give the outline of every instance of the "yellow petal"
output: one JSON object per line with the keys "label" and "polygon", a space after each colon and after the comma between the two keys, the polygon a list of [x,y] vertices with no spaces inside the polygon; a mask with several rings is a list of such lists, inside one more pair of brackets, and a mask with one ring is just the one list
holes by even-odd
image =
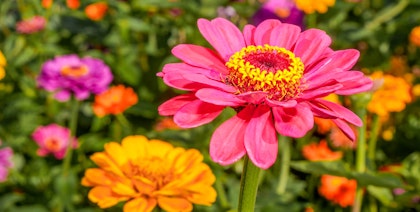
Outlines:
{"label": "yellow petal", "polygon": [[157,200],[160,207],[166,211],[171,212],[181,212],[192,211],[193,207],[191,203],[187,200],[184,198],[175,197],[171,197],[159,196]]}
{"label": "yellow petal", "polygon": [[114,142],[110,142],[105,144],[104,148],[109,157],[120,167],[127,163],[128,160],[127,155],[123,148],[118,143]]}
{"label": "yellow petal", "polygon": [[124,176],[124,175],[120,169],[114,161],[108,157],[108,155],[102,152],[97,152],[99,153],[95,153],[90,157],[92,161],[94,161],[98,166],[107,171],[109,171],[115,174],[120,176]]}
{"label": "yellow petal", "polygon": [[108,208],[113,206],[117,204],[118,202],[127,200],[128,198],[115,195],[111,190],[109,187],[101,186],[96,187],[92,188],[88,194],[88,199],[93,202],[99,204],[97,205],[101,208]]}
{"label": "yellow petal", "polygon": [[4,55],[0,50],[0,65],[1,67],[5,67],[7,64],[7,63],[6,59]]}
{"label": "yellow petal", "polygon": [[174,147],[169,143],[164,141],[154,139],[149,141],[149,149],[150,155],[156,156],[157,157],[164,158],[169,151],[173,150]]}
{"label": "yellow petal", "polygon": [[134,189],[132,185],[119,182],[116,182],[112,187],[112,191],[117,194],[119,195],[126,196],[135,196],[137,193]]}
{"label": "yellow petal", "polygon": [[209,186],[201,186],[203,185],[199,186],[199,189],[196,189],[196,192],[191,192],[191,193],[187,198],[189,201],[195,204],[205,205],[209,206],[216,201],[217,194],[214,188]]}
{"label": "yellow petal", "polygon": [[135,136],[129,136],[125,137],[122,141],[122,147],[127,155],[127,156],[131,161],[135,161],[140,157],[146,157],[147,155],[147,146],[148,140],[145,136],[137,135]]}
{"label": "yellow petal", "polygon": [[85,171],[85,175],[82,180],[82,185],[85,186],[94,186],[99,185],[108,186],[112,184],[115,179],[111,178],[104,170],[96,168],[90,168]]}
{"label": "yellow petal", "polygon": [[127,202],[124,206],[123,209],[124,212],[149,212],[153,210],[155,208],[157,203],[155,199],[148,199],[140,197]]}

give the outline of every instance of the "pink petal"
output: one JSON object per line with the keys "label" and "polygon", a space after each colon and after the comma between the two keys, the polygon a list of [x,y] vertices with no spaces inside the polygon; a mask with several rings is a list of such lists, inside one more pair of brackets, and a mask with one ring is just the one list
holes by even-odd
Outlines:
{"label": "pink petal", "polygon": [[170,99],[163,103],[158,107],[158,111],[160,115],[164,116],[168,116],[173,115],[182,107],[187,104],[197,99],[194,94],[188,93],[190,94],[186,94],[180,95]]}
{"label": "pink petal", "polygon": [[181,75],[192,74],[200,74],[205,76],[210,79],[216,80],[220,80],[224,75],[219,72],[212,70],[199,67],[197,67],[184,63],[171,63],[167,64],[163,67],[162,72],[166,75],[172,74],[173,75],[178,75],[183,74]]}
{"label": "pink petal", "polygon": [[264,21],[258,25],[255,31],[254,37],[254,41],[256,45],[259,45],[270,44],[271,31],[276,27],[282,24],[281,23],[279,20],[273,19],[269,19]]}
{"label": "pink petal", "polygon": [[228,71],[223,61],[216,53],[209,49],[204,47],[190,44],[181,44],[176,46],[172,49],[172,53],[178,58],[190,65],[204,68],[214,70],[221,73],[228,74]]}
{"label": "pink petal", "polygon": [[267,96],[267,92],[259,91],[255,91],[251,92],[244,93],[237,95],[238,98],[249,103],[254,104],[259,104],[265,100]]}
{"label": "pink petal", "polygon": [[296,107],[292,108],[273,107],[272,110],[274,115],[275,127],[278,133],[284,136],[287,136],[295,138],[299,138],[304,136],[307,132],[313,128],[314,121],[313,114],[307,105],[301,104],[297,104]]}
{"label": "pink petal", "polygon": [[297,57],[300,57],[306,68],[314,62],[318,60],[320,56],[324,53],[325,49],[328,48],[331,43],[331,39],[324,31],[316,29],[310,29],[301,33],[298,39],[294,48],[294,52]]}
{"label": "pink petal", "polygon": [[340,119],[331,119],[339,128],[350,140],[355,141],[356,137],[351,127],[344,121]]}
{"label": "pink petal", "polygon": [[198,27],[200,31],[203,36],[216,50],[220,54],[224,61],[228,61],[231,55],[238,51],[244,47],[245,47],[245,42],[243,36],[241,32],[234,24],[227,20],[222,18],[217,18],[210,21],[203,19],[199,19],[197,23],[198,23]]}
{"label": "pink petal", "polygon": [[237,91],[238,90],[234,87],[226,84],[220,81],[210,79],[205,76],[201,74],[187,74],[182,76],[187,80],[191,80],[190,81],[199,83],[203,84],[203,88],[206,87],[212,87],[217,88],[223,90],[227,92],[231,92],[232,93]]}
{"label": "pink petal", "polygon": [[248,46],[251,45],[255,45],[254,39],[254,35],[256,28],[255,26],[251,25],[248,24],[247,26],[246,24],[243,30],[243,33],[246,45]]}
{"label": "pink petal", "polygon": [[317,87],[310,90],[304,90],[299,98],[307,100],[323,97],[324,97],[335,92],[344,86],[340,84],[334,80],[330,80],[330,81],[323,83],[325,84],[320,85]]}
{"label": "pink petal", "polygon": [[297,40],[300,34],[301,30],[298,26],[290,24],[281,24],[276,27],[271,31],[270,40],[270,45],[281,47],[282,47],[289,50],[293,47]]}
{"label": "pink petal", "polygon": [[246,153],[244,145],[244,140],[246,128],[250,119],[251,119],[254,110],[254,106],[249,106],[240,111],[238,114],[226,121],[217,128],[213,134],[210,143],[210,155],[213,161],[223,165],[229,165],[235,162],[241,158]]}
{"label": "pink petal", "polygon": [[342,106],[332,102],[321,99],[318,99],[317,101],[332,111],[333,111],[339,115],[338,117],[354,125],[358,126],[362,126],[363,124],[362,120],[355,114],[350,110]]}
{"label": "pink petal", "polygon": [[337,80],[343,85],[343,88],[339,89],[336,93],[336,94],[343,95],[349,95],[362,92],[367,91],[371,89],[373,85],[373,81],[368,77],[365,76],[362,72],[356,71],[347,71],[347,72],[340,74],[337,76]]}
{"label": "pink petal", "polygon": [[284,107],[286,108],[295,107],[297,103],[297,101],[295,100],[279,101],[268,99],[269,98],[265,99],[266,104],[272,107]]}
{"label": "pink petal", "polygon": [[323,105],[321,104],[317,101],[319,99],[308,102],[312,112],[315,117],[318,117],[326,119],[333,119],[338,118],[338,114],[333,111],[330,110]]}
{"label": "pink petal", "polygon": [[237,99],[237,95],[230,93],[225,92],[217,89],[208,88],[204,88],[199,90],[195,93],[196,97],[205,102],[217,105],[226,106],[240,106],[247,102],[238,98]]}
{"label": "pink petal", "polygon": [[324,72],[338,68],[342,70],[348,70],[352,68],[356,63],[360,55],[359,51],[354,49],[348,49],[346,50],[334,51],[333,53],[326,58],[322,60],[317,64],[313,67],[310,67],[308,71],[306,71],[305,76],[305,78],[310,79],[312,79],[312,75],[320,75],[319,71],[324,73]]}
{"label": "pink petal", "polygon": [[174,122],[179,126],[185,128],[191,128],[203,125],[208,123],[212,121],[221,113],[225,106],[219,106],[208,103],[202,101],[197,99],[193,101],[186,104],[177,111],[174,116]]}
{"label": "pink petal", "polygon": [[251,119],[246,129],[245,136],[245,147],[248,155],[251,161],[257,166],[263,169],[266,169],[273,165],[276,160],[277,156],[278,148],[277,135],[274,127],[273,118],[271,112],[270,107],[263,105],[259,105],[255,110]]}

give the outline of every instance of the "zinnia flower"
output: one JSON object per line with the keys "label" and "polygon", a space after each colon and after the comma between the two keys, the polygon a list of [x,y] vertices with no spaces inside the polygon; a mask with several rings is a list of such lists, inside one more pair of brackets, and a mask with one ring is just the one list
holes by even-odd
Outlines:
{"label": "zinnia flower", "polygon": [[353,205],[354,200],[356,192],[357,184],[356,180],[350,180],[346,178],[342,177],[327,175],[321,175],[321,184],[318,190],[320,194],[326,198],[334,203],[339,204],[342,208]]}
{"label": "zinnia flower", "polygon": [[122,140],[121,144],[114,142],[106,143],[104,152],[94,153],[90,158],[100,167],[87,169],[81,183],[85,186],[93,187],[87,197],[101,208],[108,208],[113,206],[120,202],[127,201],[123,208],[125,212],[134,211],[152,211],[157,205],[165,211],[191,211],[193,208],[192,204],[210,205],[216,200],[216,192],[211,186],[215,181],[215,177],[208,166],[202,162],[204,158],[199,151],[195,149],[186,150],[182,148],[176,148],[166,142],[158,140],[149,140],[143,136],[128,136]]}
{"label": "zinnia flower", "polygon": [[270,19],[277,19],[284,23],[294,24],[301,27],[301,29],[304,29],[304,13],[296,7],[296,5],[293,0],[267,0],[269,1],[264,1],[264,3],[260,9],[252,16],[253,24],[257,25],[265,20]]}
{"label": "zinnia flower", "polygon": [[4,67],[8,64],[7,63],[6,59],[4,55],[0,50],[0,80],[4,78],[6,74],[5,75],[5,71]]}
{"label": "zinnia flower", "polygon": [[136,94],[132,88],[126,87],[123,85],[117,85],[119,86],[114,86],[110,88],[106,91],[102,93],[95,96],[95,101],[93,105],[93,111],[98,117],[102,117],[108,114],[112,114],[115,115],[119,114],[123,112],[128,108],[134,105],[138,102],[138,98]]}
{"label": "zinnia flower", "polygon": [[106,13],[108,9],[108,7],[107,3],[103,2],[96,2],[98,3],[89,4],[85,9],[85,13],[88,18],[95,21],[98,21],[102,19]]}
{"label": "zinnia flower", "polygon": [[76,149],[78,145],[77,138],[71,137],[71,133],[69,129],[55,124],[51,124],[46,126],[40,126],[36,128],[32,135],[33,140],[38,144],[40,148],[36,151],[39,156],[45,156],[49,154],[53,154],[55,158],[59,159],[63,159],[69,146],[69,142],[71,142],[71,147]]}
{"label": "zinnia flower", "polygon": [[101,60],[89,57],[81,58],[75,55],[56,56],[55,58],[44,63],[42,67],[41,72],[37,79],[39,86],[50,92],[55,92],[55,98],[60,101],[67,101],[74,92],[76,99],[83,100],[89,97],[90,93],[98,94],[105,91],[107,89],[113,78],[110,68]]}
{"label": "zinnia flower", "polygon": [[409,38],[410,42],[415,45],[420,47],[420,26],[417,26],[413,28],[410,33]]}
{"label": "zinnia flower", "polygon": [[[13,154],[13,152],[11,148],[10,147],[0,148],[0,182],[2,182],[6,181],[8,175],[8,171],[13,165],[11,158]],[[1,141],[0,143],[1,145]]]}
{"label": "zinnia flower", "polygon": [[68,8],[73,9],[78,9],[80,6],[80,0],[66,0],[66,4]]}
{"label": "zinnia flower", "polygon": [[328,7],[331,7],[335,5],[335,0],[294,0],[296,4],[297,8],[298,8],[303,11],[307,14],[311,14],[315,12],[321,13],[325,13],[328,11]]}
{"label": "zinnia flower", "polygon": [[43,8],[49,9],[52,5],[53,1],[54,0],[42,0],[41,4]]}
{"label": "zinnia flower", "polygon": [[40,31],[44,29],[46,24],[46,21],[44,17],[40,16],[35,16],[31,18],[26,20],[21,21],[16,24],[16,29],[19,33],[26,34],[32,34]]}
{"label": "zinnia flower", "polygon": [[390,112],[399,112],[405,109],[407,103],[411,102],[411,93],[410,95],[411,88],[410,84],[406,82],[403,78],[397,77],[390,75],[384,74],[380,71],[376,71],[371,75],[372,79],[382,79],[383,83],[373,94],[372,98],[367,107],[367,110],[380,116],[387,117]]}
{"label": "zinnia flower", "polygon": [[154,128],[157,131],[163,131],[168,129],[173,130],[177,130],[181,128],[174,122],[172,118],[166,117],[157,122]]}
{"label": "zinnia flower", "polygon": [[[332,144],[334,147],[347,149],[355,149],[357,145],[357,141],[353,141],[348,138],[337,126],[333,126],[331,129],[331,133],[330,133],[329,137],[332,142]],[[356,134],[356,138],[357,136],[357,132],[354,126],[350,125],[350,127],[354,134]]]}
{"label": "zinnia flower", "polygon": [[302,153],[304,157],[308,160],[313,161],[322,161],[337,160],[342,158],[342,152],[334,152],[329,148],[327,143],[326,140],[322,140],[318,143],[313,143],[306,145],[302,148]]}
{"label": "zinnia flower", "polygon": [[345,107],[321,98],[333,93],[341,95],[348,95],[368,90],[372,85],[371,80],[358,71],[349,71],[359,58],[359,52],[353,49],[334,51],[330,48],[331,40],[325,32],[317,29],[311,29],[301,32],[300,27],[275,20],[266,20],[256,27],[247,24],[242,32],[230,22],[222,18],[217,18],[211,21],[203,19],[198,20],[199,30],[216,51],[200,46],[188,44],[181,44],[173,48],[172,53],[184,62],[165,65],[162,71],[158,74],[168,86],[188,91],[188,93],[177,96],[163,103],[158,109],[160,114],[165,116],[174,115],[175,123],[184,128],[192,128],[211,122],[228,106],[239,112],[217,128],[210,141],[210,154],[213,160],[223,165],[233,164],[247,153],[253,163],[261,168],[268,168],[276,161],[278,147],[277,133],[295,138],[302,137],[313,127],[315,117],[330,119],[354,141],[355,135],[346,122],[359,126],[363,125],[361,119]]}

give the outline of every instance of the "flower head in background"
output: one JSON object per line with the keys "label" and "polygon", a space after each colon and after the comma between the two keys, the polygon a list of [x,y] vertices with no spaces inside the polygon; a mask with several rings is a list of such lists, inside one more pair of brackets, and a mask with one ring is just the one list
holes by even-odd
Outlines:
{"label": "flower head in background", "polygon": [[342,152],[334,152],[329,148],[327,143],[326,140],[322,140],[318,143],[311,143],[307,145],[305,145],[302,149],[302,154],[307,160],[314,161],[325,161],[338,160],[342,158]]}
{"label": "flower head in background", "polygon": [[67,7],[74,10],[79,8],[80,6],[80,0],[66,0],[66,3]]}
{"label": "flower head in background", "polygon": [[158,109],[160,114],[164,116],[174,115],[174,122],[182,128],[192,128],[211,122],[228,106],[234,109],[239,113],[216,128],[210,142],[210,155],[214,161],[223,165],[232,164],[247,154],[253,163],[261,168],[268,168],[276,161],[278,148],[277,133],[295,138],[303,137],[314,126],[314,116],[332,120],[347,136],[354,140],[355,136],[348,123],[361,127],[362,121],[358,116],[341,105],[322,99],[330,94],[349,95],[369,90],[373,82],[361,72],[350,70],[359,58],[359,51],[352,49],[335,51],[330,48],[331,39],[323,30],[311,29],[301,32],[300,27],[275,20],[266,20],[257,26],[245,25],[243,33],[232,23],[220,17],[210,21],[203,19],[198,20],[198,29],[215,50],[200,46],[188,44],[180,44],[172,49],[172,53],[183,62],[165,65],[159,75],[167,85],[187,92],[163,103]]}
{"label": "flower head in background", "polygon": [[419,47],[420,47],[420,26],[415,26],[417,27],[414,27],[411,31],[409,35],[409,41],[413,44]]}
{"label": "flower head in background", "polygon": [[1,50],[0,53],[0,80],[4,78],[6,74],[5,71],[5,66],[7,65],[7,61],[3,53],[2,52]]}
{"label": "flower head in background", "polygon": [[51,92],[55,92],[55,98],[60,101],[66,101],[70,98],[71,94],[75,95],[76,99],[81,100],[87,99],[91,93],[98,94],[107,90],[113,78],[113,76],[110,69],[102,60],[88,57],[80,58],[76,55],[64,55],[62,56],[58,56],[53,59],[48,61],[43,64],[40,75],[38,76],[37,81],[39,86],[44,89]]}
{"label": "flower head in background", "polygon": [[311,14],[315,12],[321,13],[325,13],[328,11],[328,7],[331,7],[335,5],[335,0],[294,0],[296,4],[297,8],[298,8],[303,11],[307,14]]}
{"label": "flower head in background", "polygon": [[105,2],[96,2],[98,3],[93,3],[88,5],[85,9],[85,13],[88,18],[92,20],[97,21],[101,20],[105,15],[108,9],[108,4]]}
{"label": "flower head in background", "polygon": [[293,0],[268,0],[263,3],[261,8],[254,14],[252,18],[253,24],[257,25],[265,20],[270,19],[277,19],[284,23],[294,24],[298,26],[303,30],[305,28],[304,23],[304,13],[296,7],[296,5]]}
{"label": "flower head in background", "polygon": [[63,159],[69,146],[69,142],[71,142],[71,147],[76,149],[78,145],[77,138],[71,137],[71,133],[69,129],[55,124],[50,124],[46,126],[40,126],[32,133],[32,137],[35,142],[40,146],[36,153],[40,156],[45,156],[49,154],[53,154],[55,158],[59,159]]}
{"label": "flower head in background", "polygon": [[[332,147],[333,146],[337,148],[350,149],[355,149],[357,145],[357,140],[352,141],[336,126],[332,126],[331,131],[329,137],[332,143]],[[356,136],[357,139],[357,131],[353,125],[350,125],[350,127],[353,132]]]}
{"label": "flower head in background", "polygon": [[45,28],[46,23],[46,19],[44,17],[40,16],[35,16],[31,18],[26,20],[20,21],[16,24],[16,31],[22,34],[32,34],[41,31]]}
{"label": "flower head in background", "polygon": [[173,120],[173,119],[169,117],[165,117],[163,118],[157,122],[154,128],[156,131],[173,130],[177,130],[181,129]]}
{"label": "flower head in background", "polygon": [[[9,147],[5,147],[0,149],[0,182],[3,182],[7,180],[8,172],[8,171],[12,166],[13,168],[13,164],[11,160],[13,154],[13,150]],[[0,143],[1,145],[1,141]]]}
{"label": "flower head in background", "polygon": [[87,169],[81,183],[85,186],[92,187],[87,197],[101,208],[108,208],[113,206],[120,202],[127,201],[124,206],[124,211],[152,211],[157,205],[165,211],[191,211],[193,208],[192,204],[207,205],[211,205],[216,200],[216,192],[211,185],[215,182],[215,178],[209,166],[203,163],[203,157],[199,151],[195,149],[190,149],[176,148],[166,142],[158,140],[149,140],[143,136],[128,136],[122,140],[121,144],[114,142],[105,144],[105,151],[94,153],[90,158],[100,167]]}
{"label": "flower head in background", "polygon": [[377,71],[371,75],[372,79],[377,80],[381,80],[382,82],[381,86],[378,86],[378,89],[374,91],[372,98],[367,107],[368,111],[372,113],[376,114],[382,117],[388,117],[390,112],[399,112],[405,109],[406,104],[412,101],[411,94],[411,88],[410,84],[403,79],[399,77],[395,77],[391,75],[384,74],[383,72]]}
{"label": "flower head in background", "polygon": [[96,116],[101,117],[110,114],[116,115],[124,112],[125,110],[134,105],[139,101],[137,95],[132,88],[119,85],[110,87],[107,91],[102,93],[95,96],[95,101],[93,105],[93,110]]}
{"label": "flower head in background", "polygon": [[327,175],[321,175],[321,184],[318,190],[320,194],[330,201],[343,207],[347,207],[353,205],[356,193],[357,184],[356,180],[350,180],[346,178],[342,177]]}
{"label": "flower head in background", "polygon": [[41,5],[43,8],[47,9],[51,8],[52,4],[53,4],[53,0],[42,0]]}

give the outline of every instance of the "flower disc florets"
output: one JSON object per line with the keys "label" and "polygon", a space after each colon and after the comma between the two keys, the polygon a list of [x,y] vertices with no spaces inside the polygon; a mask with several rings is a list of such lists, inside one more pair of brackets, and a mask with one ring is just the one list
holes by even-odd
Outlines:
{"label": "flower disc florets", "polygon": [[304,71],[304,66],[300,59],[294,55],[291,51],[279,47],[267,45],[261,46],[255,46],[251,45],[243,48],[239,51],[232,55],[226,65],[229,71],[225,82],[236,87],[239,93],[243,93],[253,91],[263,91],[268,93],[268,98],[278,100],[286,100],[295,97],[301,93],[302,87],[302,78]]}

